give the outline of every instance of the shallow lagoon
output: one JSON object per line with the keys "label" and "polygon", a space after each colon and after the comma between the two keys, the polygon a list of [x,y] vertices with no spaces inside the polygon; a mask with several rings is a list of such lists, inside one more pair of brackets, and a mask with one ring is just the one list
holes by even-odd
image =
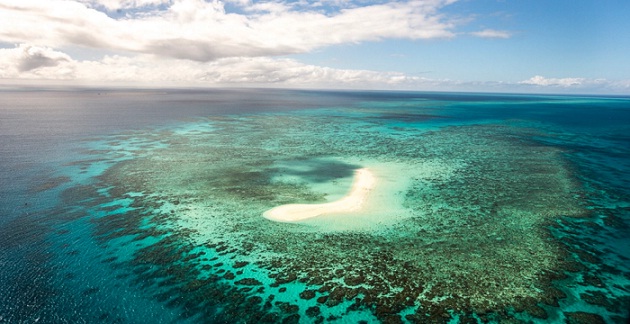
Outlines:
{"label": "shallow lagoon", "polygon": [[[577,323],[624,322],[630,301],[629,205],[630,101],[624,98],[377,92],[318,92],[267,90],[134,92],[116,91],[54,93],[45,92],[3,93],[6,98],[51,96],[57,100],[36,101],[30,112],[73,103],[75,111],[60,110],[58,122],[74,130],[78,111],[84,124],[102,125],[96,129],[60,132],[45,140],[32,133],[32,146],[47,140],[66,154],[48,159],[44,151],[23,154],[36,162],[3,178],[30,179],[24,186],[5,187],[7,217],[2,219],[3,263],[12,265],[3,271],[2,320],[38,320],[46,322],[174,322],[372,322],[569,321]],[[365,211],[358,214],[325,216],[294,223],[273,222],[262,216],[265,211],[282,204],[331,202],[348,193],[355,169],[372,169],[378,181]],[[4,115],[31,120],[23,111],[9,105],[2,110]],[[98,120],[109,111],[117,118]],[[2,162],[15,168],[16,160]]]}

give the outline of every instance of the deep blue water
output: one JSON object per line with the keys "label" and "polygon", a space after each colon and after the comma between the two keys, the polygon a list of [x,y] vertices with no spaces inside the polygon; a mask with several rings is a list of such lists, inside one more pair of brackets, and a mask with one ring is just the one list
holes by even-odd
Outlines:
{"label": "deep blue water", "polygon": [[[126,175],[117,170],[149,156],[163,154],[171,147],[194,150],[195,143],[181,143],[180,134],[190,134],[189,139],[214,139],[225,136],[220,148],[244,149],[236,142],[250,132],[240,117],[250,122],[262,116],[307,119],[326,118],[383,129],[383,136],[411,131],[421,142],[424,135],[488,125],[518,129],[518,138],[530,144],[561,151],[563,163],[581,191],[577,204],[588,212],[580,217],[560,217],[544,227],[554,242],[567,252],[560,257],[581,264],[575,272],[561,267],[548,270],[569,274],[553,282],[563,295],[554,297],[557,303],[541,300],[530,302],[547,312],[544,316],[529,310],[491,309],[484,315],[477,309],[457,309],[443,322],[477,318],[500,321],[507,318],[540,322],[569,319],[578,323],[600,320],[621,323],[627,318],[630,301],[630,98],[625,97],[396,92],[254,90],[147,90],[78,89],[63,91],[0,91],[0,322],[76,323],[81,322],[130,323],[165,322],[222,322],[240,318],[247,323],[253,321],[245,317],[231,317],[220,312],[231,302],[218,295],[195,296],[194,302],[212,306],[192,307],[192,292],[179,289],[183,303],[174,302],[179,296],[160,297],[160,275],[154,274],[150,282],[138,261],[162,237],[158,235],[133,245],[133,234],[115,234],[117,222],[101,223],[109,215],[123,215],[139,209],[133,194],[109,199],[107,191]],[[374,308],[362,305],[359,312],[345,313],[347,322],[385,320]],[[299,322],[345,320],[331,309],[329,318],[307,315],[301,308]],[[344,164],[336,164],[338,169],[323,170],[323,179],[343,178]],[[152,208],[146,199],[141,209],[149,211],[139,217],[150,223]],[[398,319],[410,322],[418,320],[402,310]],[[270,321],[298,320],[280,313]],[[278,129],[264,129],[260,136],[282,131],[279,118]],[[169,261],[178,266],[187,262],[184,254],[178,254],[181,260]],[[154,269],[173,266],[164,261],[153,264]],[[302,131],[316,134],[325,132],[315,128]],[[222,131],[204,130],[219,124]],[[341,129],[338,137],[350,136]],[[129,223],[119,227],[129,230]],[[179,164],[193,163],[184,159]]]}

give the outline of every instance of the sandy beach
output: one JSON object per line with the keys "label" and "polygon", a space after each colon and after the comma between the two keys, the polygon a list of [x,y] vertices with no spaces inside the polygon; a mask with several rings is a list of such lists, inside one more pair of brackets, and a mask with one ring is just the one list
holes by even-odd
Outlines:
{"label": "sandy beach", "polygon": [[338,200],[332,202],[319,204],[289,204],[278,206],[267,211],[262,215],[268,219],[281,222],[295,222],[324,215],[355,212],[360,211],[367,200],[369,194],[376,185],[376,179],[369,169],[363,168],[355,171],[354,181],[350,191],[347,195]]}

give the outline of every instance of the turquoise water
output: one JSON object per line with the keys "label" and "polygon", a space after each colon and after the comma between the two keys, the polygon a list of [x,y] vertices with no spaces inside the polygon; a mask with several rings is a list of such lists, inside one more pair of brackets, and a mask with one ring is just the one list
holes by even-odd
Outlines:
{"label": "turquoise water", "polygon": [[[0,229],[0,322],[123,322],[127,323],[382,322],[518,322],[625,323],[630,301],[630,98],[435,93],[286,91],[282,90],[142,91],[101,91],[4,91],[1,100],[2,194]],[[295,223],[272,222],[261,215],[267,210],[288,203],[316,204],[338,200],[350,190],[355,170],[368,167],[378,180],[361,212],[318,217]]]}

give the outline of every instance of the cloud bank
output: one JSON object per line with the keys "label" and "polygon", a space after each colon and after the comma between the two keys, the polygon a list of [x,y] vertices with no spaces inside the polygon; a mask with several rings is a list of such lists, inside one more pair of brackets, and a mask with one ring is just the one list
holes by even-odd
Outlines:
{"label": "cloud bank", "polygon": [[630,92],[630,80],[609,80],[601,78],[594,79],[573,77],[565,78],[549,78],[537,75],[517,83],[520,85],[528,86],[534,89],[543,90],[573,90],[577,91],[584,90],[597,92],[601,90],[609,90],[614,92],[625,93]]}
{"label": "cloud bank", "polygon": [[522,84],[541,86],[552,86],[565,87],[578,86],[589,83],[595,83],[605,82],[605,80],[588,80],[584,78],[546,78],[542,76],[537,75],[529,79],[519,82]]}
{"label": "cloud bank", "polygon": [[138,55],[130,57],[117,55],[105,56],[102,60],[94,61],[86,60],[80,61],[71,59],[68,55],[51,49],[22,44],[14,49],[0,49],[0,79],[38,78],[52,80],[71,80],[110,83],[131,83],[139,81],[160,84],[199,85],[239,85],[262,86],[266,85],[323,87],[332,85],[351,88],[388,86],[395,87],[429,80],[393,72],[379,72],[364,70],[335,69],[326,67],[304,64],[292,59],[259,57],[255,58],[238,57],[217,59],[211,62],[200,62],[188,60],[176,60],[156,57],[151,55]]}
{"label": "cloud bank", "polygon": [[[472,20],[445,14],[445,8],[458,0],[354,0],[260,0],[85,0],[0,0],[0,78],[7,80],[44,80],[116,84],[141,84],[185,86],[259,86],[337,88],[362,88],[461,91],[578,91],[630,92],[630,80],[610,81],[603,79],[533,77],[524,81],[471,82],[421,77],[400,72],[334,68],[303,63],[285,56],[311,52],[329,46],[394,39],[411,40],[451,39],[457,37],[472,37],[501,39],[512,38],[512,33],[506,30],[486,29],[474,32],[459,32],[458,28]],[[97,55],[82,56],[86,51]]]}
{"label": "cloud bank", "polygon": [[29,79],[47,80],[94,85],[123,85],[146,84],[162,86],[235,86],[305,88],[384,89],[442,91],[475,91],[483,87],[486,91],[509,92],[598,92],[604,90],[611,92],[626,93],[630,91],[630,80],[620,81],[611,81],[603,79],[571,78],[548,78],[537,76],[518,82],[464,82],[456,80],[426,78],[398,72],[389,72],[349,69],[337,69],[301,63],[295,59],[260,57],[240,57],[222,58],[209,62],[165,58],[144,54],[130,56],[110,55],[98,60],[75,60],[65,53],[49,48],[23,44],[11,49],[0,49],[0,79],[10,80]]}
{"label": "cloud bank", "polygon": [[[79,46],[206,62],[228,57],[260,57],[304,53],[322,47],[339,44],[381,40],[386,38],[417,39],[449,38],[455,35],[453,31],[455,25],[439,13],[439,9],[453,2],[453,0],[436,0],[375,3],[356,7],[325,7],[330,10],[322,10],[322,4],[305,2],[297,8],[300,3],[231,1],[236,8],[231,12],[226,11],[226,5],[220,1],[188,0],[96,0],[71,1],[65,0],[0,0],[0,39],[7,43],[19,43],[26,42],[56,48]],[[115,19],[113,10],[127,9],[141,7],[142,11],[128,10]]]}

